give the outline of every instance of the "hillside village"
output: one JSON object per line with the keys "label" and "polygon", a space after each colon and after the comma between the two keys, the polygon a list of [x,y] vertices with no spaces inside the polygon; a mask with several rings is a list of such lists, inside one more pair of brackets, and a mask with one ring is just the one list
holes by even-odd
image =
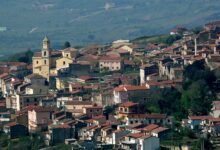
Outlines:
{"label": "hillside village", "polygon": [[[170,32],[171,36],[181,36],[170,44],[162,43],[148,43],[124,40],[118,40],[106,45],[91,45],[81,48],[67,47],[61,50],[54,50],[51,46],[52,41],[46,35],[43,39],[41,49],[34,53],[31,64],[20,62],[0,62],[0,88],[1,92],[0,107],[0,147],[5,148],[9,146],[19,149],[22,143],[29,149],[34,145],[36,149],[49,148],[60,146],[67,149],[111,149],[134,150],[185,149],[195,150],[200,149],[220,149],[220,143],[220,38],[220,21],[207,23],[202,30],[196,33],[181,27],[176,28]],[[20,139],[26,137],[27,144]],[[1,141],[5,139],[10,139],[9,143]]]}

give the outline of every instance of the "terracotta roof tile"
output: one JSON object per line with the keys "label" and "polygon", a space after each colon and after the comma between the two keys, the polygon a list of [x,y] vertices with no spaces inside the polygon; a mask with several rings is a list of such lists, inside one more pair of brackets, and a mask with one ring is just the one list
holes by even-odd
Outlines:
{"label": "terracotta roof tile", "polygon": [[213,118],[212,116],[189,116],[189,119],[194,120],[207,120]]}
{"label": "terracotta roof tile", "polygon": [[131,91],[141,90],[145,90],[149,89],[145,86],[141,86],[127,85],[121,85],[113,89],[116,90],[114,91],[120,92]]}
{"label": "terracotta roof tile", "polygon": [[120,103],[119,107],[130,107],[138,105],[138,103],[128,102],[126,102],[121,104]]}
{"label": "terracotta roof tile", "polygon": [[136,138],[135,139],[143,137],[145,134],[143,133],[130,133],[132,134],[128,134],[127,136],[132,138]]}
{"label": "terracotta roof tile", "polygon": [[159,127],[159,126],[155,124],[151,124],[141,129],[142,130],[148,132],[149,132]]}
{"label": "terracotta roof tile", "polygon": [[220,118],[210,118],[209,121],[214,122],[220,122]]}
{"label": "terracotta roof tile", "polygon": [[158,133],[169,130],[168,128],[160,127],[159,127],[155,129],[154,128],[152,132],[157,133]]}
{"label": "terracotta roof tile", "polygon": [[50,107],[36,106],[28,106],[27,109],[29,111],[33,111],[33,110],[37,112],[53,112],[57,110],[58,109],[54,107]]}
{"label": "terracotta roof tile", "polygon": [[116,55],[106,55],[108,56],[104,56],[100,57],[99,61],[121,61],[121,58]]}
{"label": "terracotta roof tile", "polygon": [[92,77],[88,75],[82,75],[84,76],[80,76],[79,79],[86,80],[92,79]]}
{"label": "terracotta roof tile", "polygon": [[0,78],[4,78],[8,76],[10,74],[6,73],[4,73],[0,75]]}
{"label": "terracotta roof tile", "polygon": [[57,128],[72,128],[67,124],[62,124],[57,126],[55,127]]}

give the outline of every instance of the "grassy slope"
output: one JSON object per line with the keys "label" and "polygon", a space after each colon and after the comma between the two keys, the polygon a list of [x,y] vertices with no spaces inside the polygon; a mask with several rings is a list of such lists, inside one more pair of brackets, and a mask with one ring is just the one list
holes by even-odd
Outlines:
{"label": "grassy slope", "polygon": [[[55,47],[62,44],[64,41],[69,40],[74,45],[79,45],[91,43],[105,43],[119,38],[132,39],[140,36],[166,33],[172,28],[178,25],[185,25],[190,27],[199,25],[211,20],[220,18],[219,11],[220,0],[198,0],[194,1],[190,0],[138,0],[122,0],[118,1],[114,0],[109,0],[107,5],[107,2],[102,0],[95,0],[91,1],[85,0],[68,0],[34,0],[36,1],[22,0],[16,1],[0,0],[0,26],[6,26],[11,30],[4,32],[0,32],[0,54],[9,52],[14,52],[18,50],[26,50],[31,47],[35,49],[40,47],[42,37],[46,34],[48,34],[52,41]],[[28,33],[34,28],[38,28],[33,33]],[[109,9],[104,9],[105,6],[109,6]]]}
{"label": "grassy slope", "polygon": [[136,43],[144,44],[151,43],[161,43],[159,42],[163,41],[169,37],[171,35],[157,35],[153,36],[146,36],[134,39],[133,42]]}

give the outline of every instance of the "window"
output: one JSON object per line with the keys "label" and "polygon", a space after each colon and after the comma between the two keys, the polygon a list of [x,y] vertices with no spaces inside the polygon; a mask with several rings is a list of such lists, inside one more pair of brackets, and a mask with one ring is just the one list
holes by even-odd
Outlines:
{"label": "window", "polygon": [[130,124],[133,124],[133,121],[130,121]]}
{"label": "window", "polygon": [[44,60],[44,64],[47,64],[47,62],[48,61]]}
{"label": "window", "polygon": [[97,112],[99,112],[99,109],[97,109]]}
{"label": "window", "polygon": [[128,112],[128,108],[125,108],[125,112]]}
{"label": "window", "polygon": [[149,120],[149,124],[151,124],[151,120]]}
{"label": "window", "polygon": [[44,55],[45,57],[47,54],[45,50]]}
{"label": "window", "polygon": [[138,123],[138,120],[136,120],[135,123]]}
{"label": "window", "polygon": [[31,100],[27,99],[26,98],[26,102],[29,102]]}
{"label": "window", "polygon": [[92,112],[92,110],[89,111]]}
{"label": "window", "polygon": [[114,69],[114,67],[111,68]]}
{"label": "window", "polygon": [[[34,98],[34,102],[37,102],[37,98]],[[40,88],[40,90],[41,90],[41,89]]]}
{"label": "window", "polygon": [[63,61],[63,65],[67,64],[65,63],[67,62]]}
{"label": "window", "polygon": [[66,57],[69,57],[68,53],[67,55],[66,53]]}
{"label": "window", "polygon": [[37,64],[40,62],[36,61],[36,65]]}
{"label": "window", "polygon": [[42,89],[39,90],[41,94],[42,90]]}

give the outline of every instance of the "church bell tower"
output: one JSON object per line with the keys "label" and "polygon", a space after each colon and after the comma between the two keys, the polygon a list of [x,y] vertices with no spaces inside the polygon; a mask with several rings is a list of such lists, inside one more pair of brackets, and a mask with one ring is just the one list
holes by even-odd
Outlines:
{"label": "church bell tower", "polygon": [[46,35],[45,38],[43,40],[42,55],[42,57],[49,57],[50,55],[50,41]]}
{"label": "church bell tower", "polygon": [[50,73],[50,52],[51,54],[50,47],[50,41],[46,35],[44,39],[43,39],[42,54],[42,58],[41,56],[42,60],[42,65],[41,70],[42,68],[41,72],[42,70],[42,75],[47,78],[48,82],[49,81]]}

